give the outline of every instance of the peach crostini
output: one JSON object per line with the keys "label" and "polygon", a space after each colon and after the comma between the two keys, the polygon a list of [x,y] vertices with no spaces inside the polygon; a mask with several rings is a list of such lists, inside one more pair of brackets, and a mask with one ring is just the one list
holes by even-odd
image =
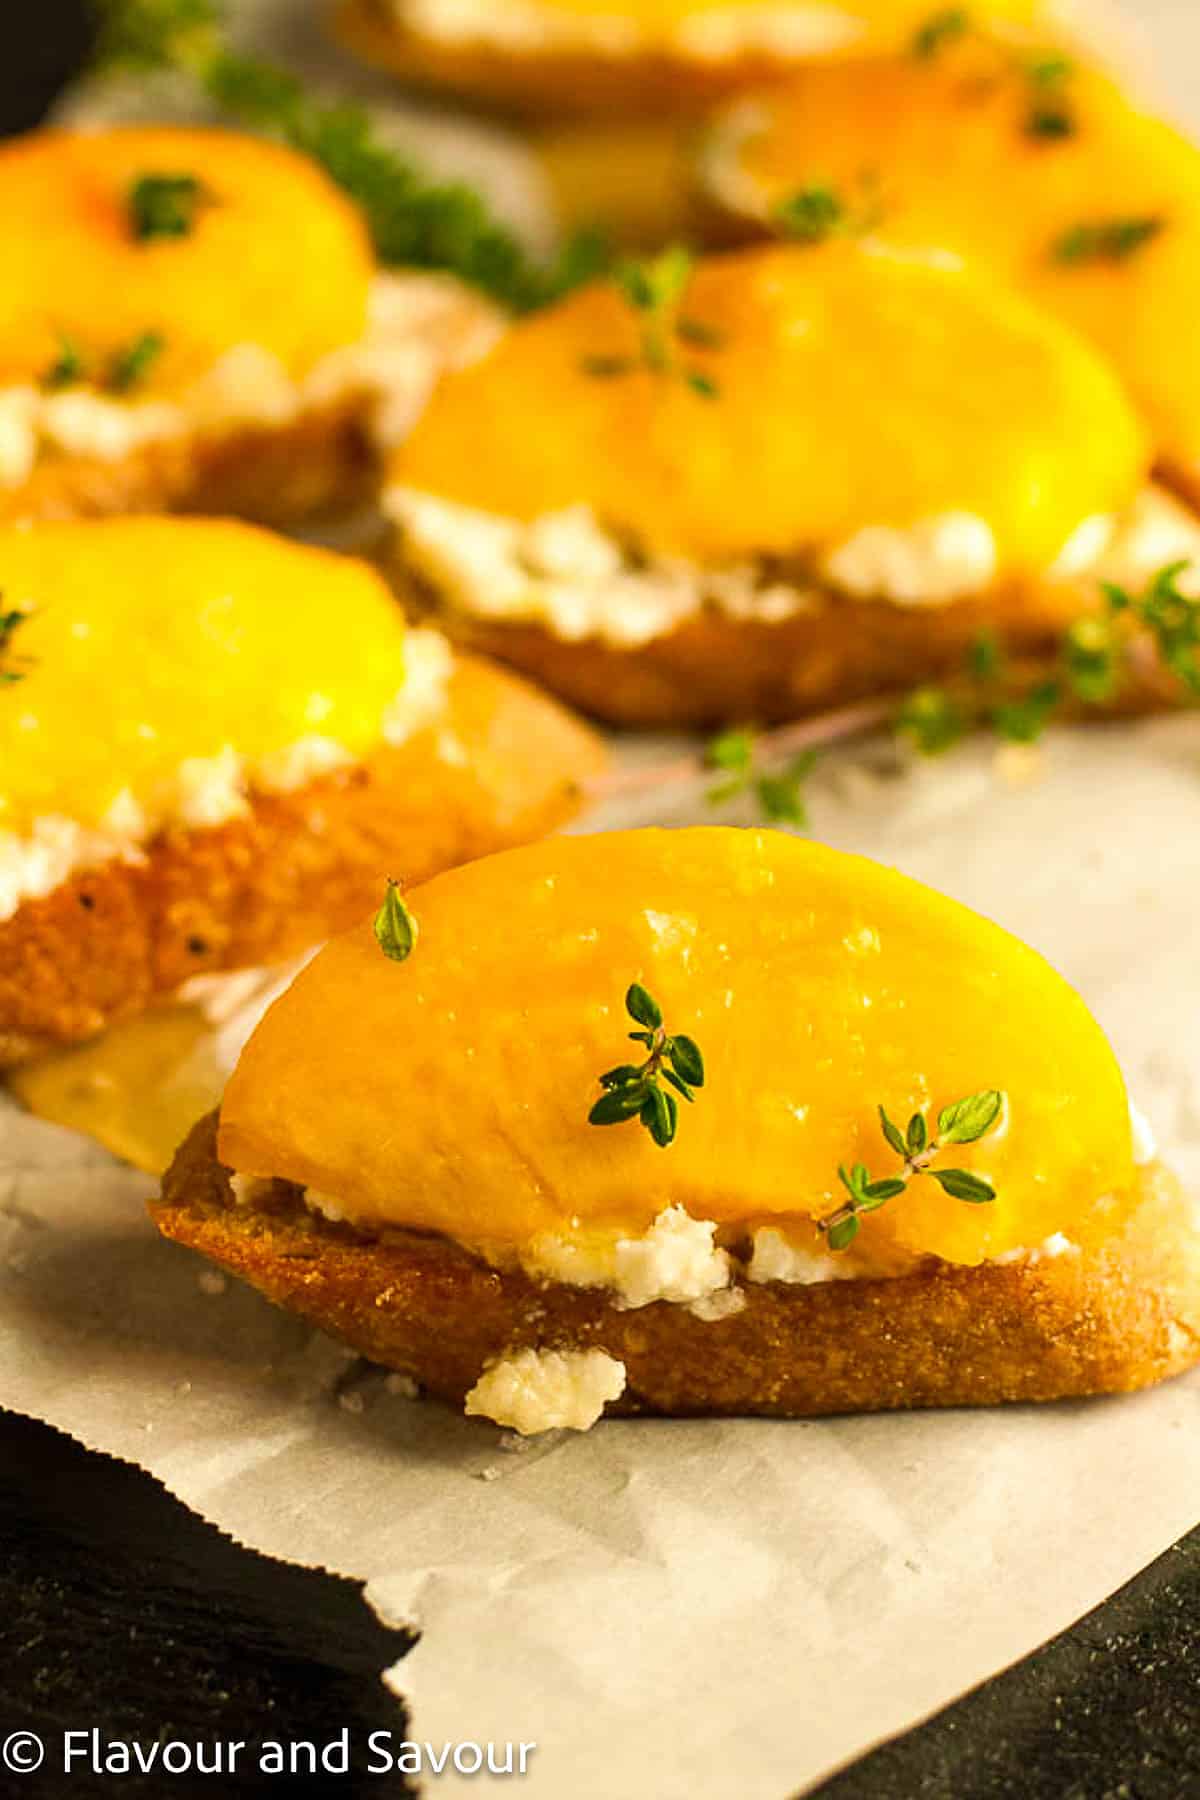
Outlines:
{"label": "peach crostini", "polygon": [[[409,80],[447,88],[488,103],[536,114],[668,112],[684,114],[757,81],[779,78],[798,65],[873,48],[897,49],[934,27],[943,10],[925,0],[339,0],[334,12],[339,33],[353,49]],[[1083,22],[1077,0],[984,0],[972,13],[997,26],[1019,29],[1037,24],[1070,30]]]}
{"label": "peach crostini", "polygon": [[198,974],[284,960],[359,917],[384,875],[424,877],[454,862],[543,833],[570,816],[599,755],[592,735],[545,698],[503,672],[453,652],[436,632],[407,631],[385,585],[365,564],[280,540],[250,526],[194,520],[128,519],[0,527],[0,1067],[91,1036]]}
{"label": "peach crostini", "polygon": [[1148,486],[1149,443],[1113,372],[1081,339],[1022,300],[925,259],[846,242],[813,247],[765,246],[692,264],[680,251],[637,265],[511,327],[482,361],[445,378],[392,464],[383,502],[396,527],[393,567],[404,597],[459,638],[528,671],[597,716],[627,724],[775,721],[906,688],[956,670],[981,631],[995,632],[1020,658],[1055,658],[1074,623],[1102,604],[1100,577],[1143,587],[1165,565],[1198,555],[1200,528],[1186,510]]}
{"label": "peach crostini", "polygon": [[256,138],[216,129],[129,126],[90,131],[41,131],[0,148],[0,237],[5,277],[0,293],[0,520],[170,510],[236,513],[276,523],[372,495],[382,452],[408,426],[440,369],[475,354],[498,328],[499,312],[470,289],[446,276],[378,271],[359,211],[310,159]]}
{"label": "peach crostini", "polygon": [[1194,500],[1200,498],[1200,353],[1193,321],[1200,301],[1200,150],[1093,69],[1055,52],[1018,51],[967,31],[930,55],[879,57],[800,71],[787,84],[745,97],[718,116],[706,134],[698,163],[702,203],[717,235],[725,239],[795,231],[817,236],[869,227],[878,237],[906,249],[959,257],[1022,290],[1083,334],[1112,362],[1148,422],[1165,472]]}
{"label": "peach crostini", "polygon": [[1200,1358],[1200,1242],[1195,1209],[1133,1121],[1115,1055],[1079,997],[1040,957],[991,923],[890,870],[782,834],[707,829],[560,839],[485,859],[386,902],[377,918],[329,943],[267,1015],[246,1048],[219,1109],[185,1141],[152,1212],[165,1235],[192,1245],[367,1357],[405,1372],[439,1396],[522,1431],[591,1424],[602,1410],[786,1415],[1033,1400],[1137,1388],[1182,1370]]}

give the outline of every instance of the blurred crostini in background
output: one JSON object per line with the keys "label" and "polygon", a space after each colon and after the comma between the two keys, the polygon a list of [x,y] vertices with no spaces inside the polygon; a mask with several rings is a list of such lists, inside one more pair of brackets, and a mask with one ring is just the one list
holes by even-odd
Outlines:
{"label": "blurred crostini in background", "polygon": [[712,122],[697,152],[697,181],[707,237],[731,243],[772,235],[812,241],[864,232],[904,250],[963,260],[985,278],[1011,284],[1082,333],[1112,362],[1150,426],[1165,476],[1193,500],[1200,498],[1200,349],[1193,323],[1200,304],[1200,150],[1179,132],[1122,92],[1108,77],[1066,55],[1017,48],[964,27],[928,47],[926,54],[849,61],[800,71],[784,86],[742,97]]}
{"label": "blurred crostini in background", "polygon": [[[1164,566],[1200,553],[1200,527],[1186,509],[1150,485],[1151,441],[1113,370],[1081,337],[1006,289],[919,254],[850,241],[766,246],[695,262],[682,250],[636,264],[509,328],[486,357],[443,381],[415,430],[394,456],[384,502],[396,529],[391,568],[408,603],[462,641],[501,657],[602,718],[629,726],[781,721],[954,673],[982,634],[993,634],[1009,653],[1049,668],[1104,607],[1103,580],[1144,588]],[[1121,703],[1146,705],[1173,696],[1174,681],[1151,661]],[[540,396],[535,430],[527,400]]]}
{"label": "blurred crostini in background", "polygon": [[407,630],[385,584],[367,565],[229,522],[135,518],[0,528],[0,1069],[91,1038],[203,976],[285,962],[362,915],[390,877],[409,880],[551,830],[575,813],[602,754],[589,730],[513,676],[453,650],[437,632]]}
{"label": "blurred crostini in background", "polygon": [[7,276],[0,290],[0,520],[166,510],[224,512],[280,523],[363,501],[375,492],[383,452],[406,430],[442,367],[478,353],[498,330],[501,314],[477,292],[443,274],[378,270],[363,218],[312,159],[249,135],[214,129],[146,126],[34,133],[0,148],[0,251]]}

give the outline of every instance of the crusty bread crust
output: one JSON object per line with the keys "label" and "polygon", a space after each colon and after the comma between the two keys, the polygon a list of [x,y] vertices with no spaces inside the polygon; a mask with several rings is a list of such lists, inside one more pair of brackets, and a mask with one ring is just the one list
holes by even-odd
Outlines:
{"label": "crusty bread crust", "polygon": [[761,49],[744,49],[717,60],[663,50],[642,50],[633,55],[596,49],[569,50],[554,46],[515,47],[511,44],[441,40],[409,30],[377,0],[337,0],[333,8],[334,32],[344,45],[368,61],[412,83],[457,93],[478,103],[536,118],[603,114],[608,116],[646,113],[692,115],[730,95],[780,78],[802,58]]}
{"label": "crusty bread crust", "polygon": [[213,516],[237,516],[276,526],[367,501],[377,490],[382,464],[368,431],[369,401],[365,395],[350,395],[334,404],[311,409],[282,425],[240,425],[222,430],[206,429],[152,442],[117,460],[64,454],[42,455],[28,480],[16,488],[0,488],[0,522],[34,519],[68,519],[157,512],[193,512]]}
{"label": "crusty bread crust", "polygon": [[666,1302],[621,1312],[603,1292],[535,1282],[522,1274],[497,1272],[444,1238],[396,1230],[377,1240],[308,1213],[296,1189],[280,1182],[249,1205],[238,1205],[217,1155],[215,1114],[199,1123],[181,1148],[150,1213],[165,1236],[192,1246],[371,1360],[400,1370],[443,1399],[459,1404],[490,1361],[525,1348],[601,1348],[627,1366],[627,1389],[613,1411],[677,1415],[752,1414],[795,1417],[890,1409],[1037,1401],[1141,1388],[1183,1371],[1200,1360],[1200,1239],[1194,1206],[1161,1163],[1140,1170],[1138,1203],[1104,1249],[968,1270],[936,1262],[904,1277],[800,1286],[743,1284],[743,1309],[714,1323]]}
{"label": "crusty bread crust", "polygon": [[544,835],[578,810],[581,785],[599,769],[603,753],[592,733],[548,699],[506,672],[470,657],[459,657],[449,681],[444,716],[399,746],[382,746],[368,762],[314,782],[295,793],[258,796],[248,816],[210,830],[166,830],[136,864],[111,861],[80,873],[41,900],[27,902],[0,930],[0,1068],[52,1047],[82,1041],[196,974],[280,961],[356,922],[377,902],[384,876],[419,883],[443,868]]}
{"label": "crusty bread crust", "polygon": [[[968,650],[984,631],[1000,634],[1023,679],[1048,671],[1057,657],[1060,631],[1088,605],[1084,591],[1072,595],[1064,583],[1056,617],[1044,601],[1015,597],[970,599],[946,605],[910,606],[829,597],[777,624],[735,618],[705,609],[667,634],[627,649],[594,637],[568,642],[539,624],[494,622],[418,600],[413,604],[455,640],[526,673],[570,703],[598,719],[621,726],[706,728],[730,722],[781,723],[861,700],[906,694],[916,686],[961,675]],[[1122,691],[1120,711],[1133,714],[1179,703],[1179,690],[1146,669]]]}

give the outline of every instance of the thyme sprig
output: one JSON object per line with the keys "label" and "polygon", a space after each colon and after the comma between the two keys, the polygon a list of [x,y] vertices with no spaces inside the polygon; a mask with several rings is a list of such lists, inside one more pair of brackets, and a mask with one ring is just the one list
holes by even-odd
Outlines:
{"label": "thyme sprig", "polygon": [[127,202],[131,232],[138,242],[147,242],[162,238],[171,239],[190,235],[201,207],[212,203],[213,197],[203,182],[192,173],[144,173],[131,182]]}
{"label": "thyme sprig", "polygon": [[919,687],[903,701],[896,718],[896,730],[924,754],[939,754],[957,743],[972,727],[984,725],[1008,742],[1028,745],[1040,738],[1049,724],[1071,706],[1087,709],[1110,706],[1121,694],[1135,669],[1139,645],[1151,648],[1159,666],[1189,696],[1200,702],[1200,601],[1181,592],[1178,582],[1192,564],[1186,559],[1161,568],[1140,595],[1114,583],[1102,583],[1103,609],[1075,620],[1065,632],[1054,670],[1024,686],[1014,682],[1006,653],[994,633],[981,634],[970,647],[962,674],[953,685]]}
{"label": "thyme sprig", "polygon": [[807,829],[809,821],[804,787],[818,760],[815,749],[803,749],[780,763],[772,755],[760,732],[746,726],[724,732],[710,742],[705,749],[705,766],[721,774],[706,793],[709,804],[718,807],[750,794],[768,821]]}
{"label": "thyme sprig", "polygon": [[367,112],[358,105],[317,100],[291,72],[266,60],[234,52],[225,39],[225,9],[219,0],[90,0],[99,25],[94,63],[99,70],[171,71],[189,78],[224,117],[270,136],[313,158],[361,208],[382,264],[447,270],[518,312],[545,303],[600,272],[608,260],[607,249],[595,233],[578,233],[550,266],[532,260],[516,236],[493,217],[481,197],[464,183],[432,181],[416,164],[381,141]]}
{"label": "thyme sprig", "polygon": [[40,386],[45,391],[52,392],[61,390],[77,384],[86,379],[87,365],[84,354],[76,339],[68,333],[59,332],[59,350],[56,357],[46,368],[40,378]]}
{"label": "thyme sprig", "polygon": [[1122,264],[1167,230],[1168,220],[1160,213],[1106,218],[1083,221],[1070,227],[1053,240],[1050,253],[1053,261],[1066,267],[1101,263]]}
{"label": "thyme sprig", "polygon": [[695,1098],[693,1090],[704,1086],[705,1072],[702,1054],[691,1037],[666,1033],[661,1008],[644,986],[636,982],[629,986],[625,998],[626,1011],[639,1029],[628,1033],[630,1040],[643,1044],[649,1053],[643,1063],[619,1065],[601,1075],[600,1084],[605,1091],[590,1109],[587,1122],[601,1127],[638,1120],[660,1148],[670,1146],[676,1135],[678,1120],[678,1095],[690,1104]]}
{"label": "thyme sprig", "polygon": [[948,7],[931,14],[915,32],[911,44],[912,54],[920,60],[930,60],[939,55],[944,48],[968,35],[974,29],[970,14],[965,7]]}
{"label": "thyme sprig", "polygon": [[373,921],[374,935],[383,954],[390,960],[400,962],[406,961],[416,945],[419,929],[416,919],[403,900],[398,882],[389,877],[384,901]]}
{"label": "thyme sprig", "polygon": [[1001,1117],[1006,1097],[998,1090],[983,1090],[940,1109],[936,1136],[930,1137],[924,1114],[913,1113],[905,1133],[893,1122],[882,1105],[878,1109],[881,1130],[888,1145],[901,1159],[901,1169],[893,1176],[873,1179],[864,1163],[838,1167],[838,1176],[849,1197],[836,1212],[817,1222],[832,1252],[846,1250],[859,1234],[862,1217],[903,1194],[912,1181],[925,1175],[937,1182],[948,1195],[971,1205],[993,1202],[997,1193],[989,1179],[962,1168],[935,1168],[931,1166],[947,1147],[975,1143],[994,1129]]}
{"label": "thyme sprig", "polygon": [[29,615],[17,609],[4,610],[0,596],[0,685],[14,684],[23,680],[32,664],[31,658],[13,654],[12,648],[13,640],[18,630],[26,621]]}
{"label": "thyme sprig", "polygon": [[627,376],[641,367],[657,375],[682,380],[692,391],[706,399],[715,398],[719,390],[712,376],[696,364],[685,360],[684,349],[717,350],[724,341],[721,332],[682,311],[684,298],[695,269],[695,258],[683,245],[673,245],[651,259],[626,259],[613,270],[612,281],[623,299],[634,312],[639,322],[639,348],[636,356],[590,355],[581,360],[584,373],[603,379]]}

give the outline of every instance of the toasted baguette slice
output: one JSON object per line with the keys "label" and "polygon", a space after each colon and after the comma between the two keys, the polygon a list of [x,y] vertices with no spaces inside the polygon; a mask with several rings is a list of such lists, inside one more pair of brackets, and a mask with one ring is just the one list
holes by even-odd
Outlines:
{"label": "toasted baguette slice", "polygon": [[1179,1373],[1200,1361],[1200,1238],[1194,1206],[1161,1162],[1140,1169],[1137,1202],[1109,1243],[1074,1254],[966,1268],[931,1259],[916,1272],[888,1279],[839,1280],[807,1285],[738,1283],[742,1308],[717,1322],[698,1318],[686,1307],[661,1301],[634,1311],[619,1311],[608,1294],[497,1271],[443,1236],[393,1229],[376,1238],[310,1213],[298,1187],[279,1181],[239,1205],[216,1155],[216,1115],[200,1121],[182,1147],[151,1212],[164,1235],[194,1248],[366,1357],[411,1376],[439,1398],[460,1404],[487,1367],[524,1349],[601,1350],[626,1366],[626,1391],[609,1409],[617,1413],[742,1414],[794,1417],[892,1409],[1038,1401],[1138,1389]]}
{"label": "toasted baguette slice", "polygon": [[602,752],[592,734],[555,704],[516,678],[470,656],[460,656],[449,679],[443,716],[397,746],[382,745],[367,761],[288,793],[254,795],[248,815],[211,829],[167,829],[136,863],[114,860],[80,872],[42,899],[28,901],[0,929],[0,1068],[48,1049],[85,1040],[195,975],[286,959],[355,921],[376,900],[385,875],[416,882],[459,862],[539,836],[570,818],[580,803],[581,784],[598,768]]}

